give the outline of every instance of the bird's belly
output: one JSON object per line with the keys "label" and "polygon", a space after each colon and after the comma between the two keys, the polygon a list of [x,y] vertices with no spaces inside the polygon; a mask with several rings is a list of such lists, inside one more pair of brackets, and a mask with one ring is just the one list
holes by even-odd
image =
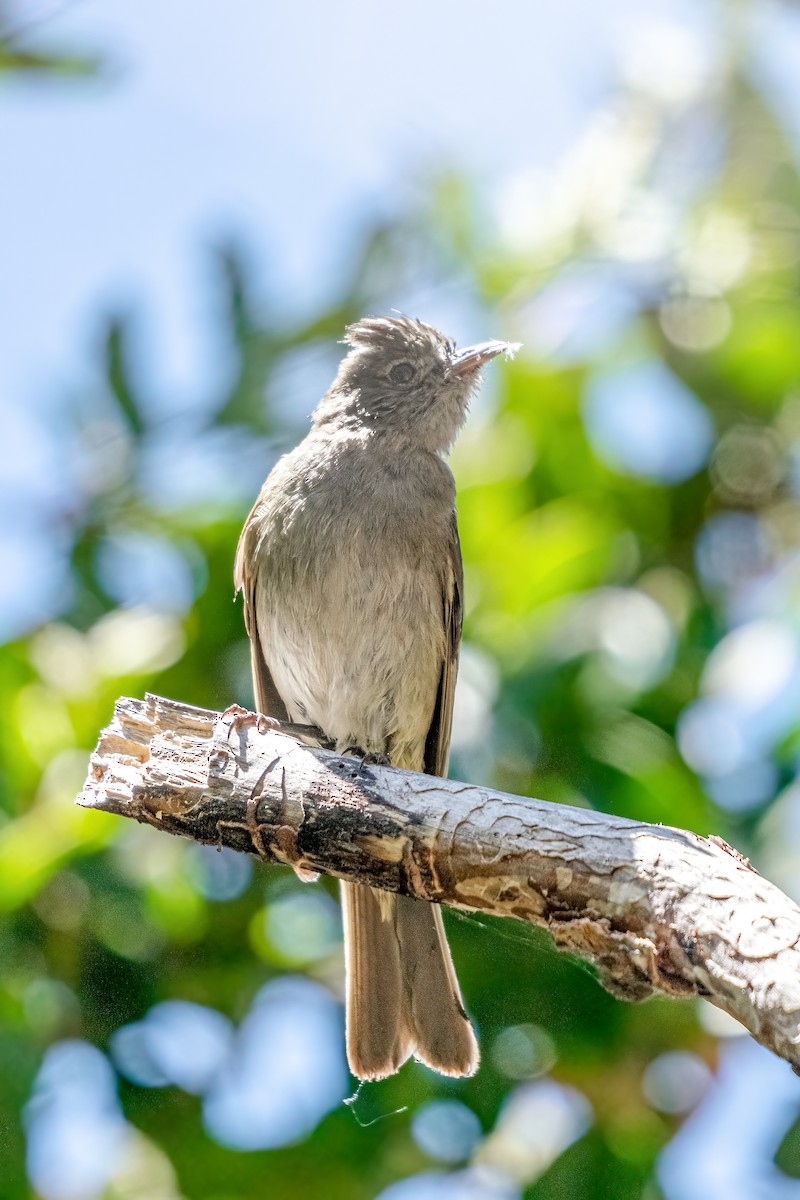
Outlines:
{"label": "bird's belly", "polygon": [[264,653],[276,686],[293,720],[317,724],[342,749],[357,747],[368,753],[387,755],[395,765],[422,770],[425,743],[436,700],[444,653],[441,584],[410,564],[388,571],[385,559],[380,568],[369,569],[354,580],[346,571],[310,572],[281,597],[280,605],[270,600],[269,589],[260,601],[258,619]]}

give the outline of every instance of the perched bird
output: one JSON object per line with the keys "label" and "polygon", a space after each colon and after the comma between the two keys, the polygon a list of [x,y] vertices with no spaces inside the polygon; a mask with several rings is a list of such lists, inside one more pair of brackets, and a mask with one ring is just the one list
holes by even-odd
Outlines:
{"label": "perched bird", "polygon": [[[235,583],[243,593],[257,709],[270,717],[318,726],[339,750],[383,757],[394,766],[441,775],[446,773],[462,622],[462,566],[456,521],[454,480],[444,458],[463,422],[483,364],[511,347],[495,340],[460,351],[438,330],[420,321],[401,316],[362,319],[345,330],[348,349],[332,385],[315,410],[309,435],[272,469],[243,528],[236,555]],[[470,1075],[480,1060],[477,1042],[464,1008],[438,907],[421,901],[343,882],[341,887],[345,933],[347,1050],[351,1071],[364,1080],[393,1074],[411,1054],[444,1075]]]}

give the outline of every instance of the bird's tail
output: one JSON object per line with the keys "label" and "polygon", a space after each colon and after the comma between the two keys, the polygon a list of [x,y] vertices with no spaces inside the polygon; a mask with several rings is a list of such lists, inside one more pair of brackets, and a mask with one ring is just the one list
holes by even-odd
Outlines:
{"label": "bird's tail", "polygon": [[479,1063],[478,1044],[464,1008],[443,926],[441,911],[436,905],[343,882],[342,891],[347,979],[347,1053],[351,1070],[360,1079],[379,1079],[394,1073],[412,1054],[431,1068],[448,1076],[473,1075]]}

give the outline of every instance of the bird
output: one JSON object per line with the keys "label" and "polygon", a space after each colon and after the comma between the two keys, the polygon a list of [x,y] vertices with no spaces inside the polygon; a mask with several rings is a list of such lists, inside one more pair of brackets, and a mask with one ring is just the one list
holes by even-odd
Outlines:
{"label": "bird", "polygon": [[[463,573],[455,507],[455,482],[445,457],[464,422],[484,364],[514,346],[491,340],[462,350],[429,323],[402,315],[365,317],[345,328],[346,351],[331,387],[315,408],[307,437],[273,466],[243,527],[236,552],[234,582],[243,596],[256,706],[264,716],[317,727],[339,753],[357,753],[397,767],[446,775],[462,627]],[[479,1067],[479,1045],[464,1006],[438,905],[342,881],[346,987],[346,1051],[351,1072],[362,1081],[386,1078],[412,1056],[443,1075],[468,1077]]]}

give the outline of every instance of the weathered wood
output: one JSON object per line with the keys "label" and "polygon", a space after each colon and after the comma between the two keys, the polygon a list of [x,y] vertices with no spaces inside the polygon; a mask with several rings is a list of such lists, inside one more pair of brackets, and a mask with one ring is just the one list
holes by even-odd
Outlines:
{"label": "weathered wood", "polygon": [[756,1039],[800,1069],[800,909],[723,842],[672,828],[640,823],[588,810],[527,799],[457,782],[376,765],[308,746],[276,725],[236,707],[220,714],[148,695],[145,700],[119,699],[112,724],[102,734],[78,803],[148,823],[165,831],[292,865],[305,879],[320,872],[468,910],[519,918],[548,929],[557,944],[593,962],[605,987],[623,999],[642,999],[657,990],[672,996],[704,996],[742,1022]]}

